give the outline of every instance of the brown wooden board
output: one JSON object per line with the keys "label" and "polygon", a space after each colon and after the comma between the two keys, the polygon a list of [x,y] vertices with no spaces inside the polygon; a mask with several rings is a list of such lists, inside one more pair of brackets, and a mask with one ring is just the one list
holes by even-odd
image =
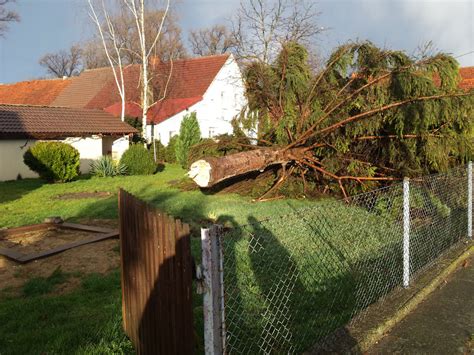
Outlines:
{"label": "brown wooden board", "polygon": [[30,254],[24,254],[11,250],[0,248],[0,254],[8,258],[20,263],[25,263],[42,258],[46,257],[80,246],[97,242],[112,238],[115,238],[119,236],[118,231],[106,234],[100,234],[94,237],[83,240],[77,241],[59,246],[48,250],[36,253]]}
{"label": "brown wooden board", "polygon": [[31,232],[43,230],[58,229],[70,229],[93,232],[91,238],[80,240],[62,245],[56,247],[48,250],[30,254],[23,254],[19,252],[5,248],[0,248],[0,255],[4,256],[19,263],[26,263],[35,260],[53,255],[76,247],[101,241],[119,236],[119,231],[100,227],[69,223],[45,223],[0,230],[0,239]]}
{"label": "brown wooden board", "polygon": [[119,195],[122,291],[123,325],[126,333],[130,338],[138,354],[194,354],[194,342],[192,296],[192,262],[190,244],[190,230],[188,225],[170,217],[121,189]]}

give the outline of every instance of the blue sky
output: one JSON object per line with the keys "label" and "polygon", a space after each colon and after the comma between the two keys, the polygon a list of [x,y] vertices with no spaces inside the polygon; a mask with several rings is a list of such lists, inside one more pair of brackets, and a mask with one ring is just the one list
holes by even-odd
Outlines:
{"label": "blue sky", "polygon": [[[327,53],[334,47],[350,39],[371,40],[378,45],[394,49],[402,49],[411,54],[420,45],[432,39],[437,49],[459,56],[474,51],[474,0],[318,0],[317,5],[322,14],[318,19],[321,26],[330,28],[319,39],[319,50],[323,53]],[[5,83],[31,79],[45,76],[45,71],[38,64],[39,58],[46,53],[68,48],[72,43],[86,39],[90,35],[91,27],[87,14],[86,0],[19,0],[12,6],[22,17],[21,23],[14,23],[4,39],[0,38],[0,83]],[[222,22],[234,13],[239,5],[240,0],[182,0],[175,6],[185,36],[189,29],[204,27]],[[462,66],[474,66],[474,52],[458,58]]]}

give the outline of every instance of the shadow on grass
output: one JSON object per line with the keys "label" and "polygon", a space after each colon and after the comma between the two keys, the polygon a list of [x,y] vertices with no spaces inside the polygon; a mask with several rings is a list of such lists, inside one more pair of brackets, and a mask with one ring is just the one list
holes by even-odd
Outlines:
{"label": "shadow on grass", "polygon": [[21,180],[6,181],[0,183],[0,203],[6,203],[14,201],[21,198],[31,192],[47,183],[46,181],[39,179],[23,179]]}

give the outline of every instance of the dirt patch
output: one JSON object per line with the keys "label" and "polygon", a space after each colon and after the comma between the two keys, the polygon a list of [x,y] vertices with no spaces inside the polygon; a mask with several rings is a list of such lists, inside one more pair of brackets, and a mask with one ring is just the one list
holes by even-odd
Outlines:
{"label": "dirt patch", "polygon": [[[83,275],[93,273],[106,273],[118,267],[120,262],[119,242],[116,238],[74,248],[58,254],[24,264],[17,263],[0,255],[0,290],[8,289],[10,293],[17,294],[20,290],[22,285],[28,280],[34,277],[48,277],[59,266],[63,272],[69,274],[68,281],[58,287],[57,292],[66,292],[80,285],[80,279]],[[8,242],[14,249],[22,253],[27,253],[45,250],[83,238],[91,237],[91,234],[83,231],[64,230],[54,231],[47,231],[25,233],[23,238],[16,236],[0,242],[4,248]],[[82,220],[81,223],[103,227],[117,227],[117,221],[103,220]]]}
{"label": "dirt patch", "polygon": [[56,196],[56,199],[61,200],[73,200],[77,199],[96,198],[106,198],[112,196],[112,192],[107,192],[95,191],[93,192],[83,192],[67,193]]}

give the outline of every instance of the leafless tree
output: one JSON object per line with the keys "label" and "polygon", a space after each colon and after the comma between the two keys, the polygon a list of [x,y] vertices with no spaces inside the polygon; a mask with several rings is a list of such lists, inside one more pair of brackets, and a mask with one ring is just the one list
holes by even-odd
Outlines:
{"label": "leafless tree", "polygon": [[79,74],[81,70],[82,66],[81,53],[81,48],[77,45],[73,45],[68,51],[62,50],[56,53],[48,53],[39,60],[39,64],[45,68],[50,75],[60,78],[65,76],[68,77],[74,76]]}
{"label": "leafless tree", "polygon": [[125,92],[124,67],[122,59],[123,53],[123,48],[119,42],[114,24],[111,20],[111,14],[114,9],[113,6],[107,7],[104,0],[101,1],[101,6],[94,5],[93,0],[88,0],[90,11],[89,15],[96,27],[103,46],[104,51],[112,71],[116,85],[118,91],[121,99],[121,120],[125,121],[125,107],[126,99]]}
{"label": "leafless tree", "polygon": [[8,29],[9,23],[13,22],[17,22],[20,21],[20,17],[16,11],[6,9],[6,5],[9,3],[15,2],[15,0],[0,0],[0,37],[3,37],[5,33]]}
{"label": "leafless tree", "polygon": [[320,14],[316,9],[316,2],[309,0],[242,0],[238,11],[231,22],[234,39],[237,44],[236,49],[236,56],[242,60],[258,60],[267,63],[271,62],[279,52],[283,43],[290,41],[295,41],[307,45],[312,44],[315,40],[316,36],[325,30],[315,22]]}
{"label": "leafless tree", "polygon": [[81,42],[82,58],[82,62],[84,69],[92,69],[106,67],[109,65],[109,62],[106,55],[100,38],[95,37],[82,43]]}
{"label": "leafless tree", "polygon": [[[178,23],[177,17],[169,11],[165,17],[163,10],[148,6],[144,16],[145,27],[144,30],[147,38],[154,38],[157,28],[160,28],[161,22],[164,17],[165,19],[159,41],[153,46],[152,55],[158,57],[163,61],[167,61],[171,58],[182,58],[186,56],[186,50],[181,38],[181,29]],[[114,27],[117,44],[122,50],[122,60],[124,64],[140,64],[142,59],[141,54],[139,36],[137,30],[136,21],[133,14],[126,5],[127,0],[116,1],[115,12],[109,15],[109,20]],[[106,22],[101,25],[107,27]],[[108,42],[109,47],[113,45]],[[146,43],[149,46],[153,43]],[[110,42],[110,38],[106,40]]]}
{"label": "leafless tree", "polygon": [[227,27],[223,25],[216,25],[209,28],[205,28],[197,30],[190,31],[189,40],[193,54],[200,56],[222,54],[233,50],[237,45],[235,38]]}
{"label": "leafless tree", "polygon": [[[153,92],[151,84],[152,76],[149,72],[150,57],[154,54],[157,45],[162,36],[166,18],[170,9],[170,0],[166,0],[160,24],[152,34],[148,31],[145,0],[123,0],[132,14],[135,21],[139,44],[139,50],[141,66],[141,77],[142,83],[141,88],[142,95],[141,99],[142,103],[142,135],[145,140],[147,140],[147,113],[150,106],[156,102],[153,97],[152,92]],[[170,78],[172,73],[170,73]]]}

